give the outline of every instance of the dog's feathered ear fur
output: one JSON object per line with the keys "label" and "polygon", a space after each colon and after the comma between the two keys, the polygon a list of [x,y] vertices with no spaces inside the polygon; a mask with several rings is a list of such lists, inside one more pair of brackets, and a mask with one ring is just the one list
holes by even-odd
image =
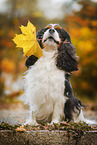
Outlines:
{"label": "dog's feathered ear fur", "polygon": [[77,62],[78,57],[77,57],[75,49],[71,42],[70,36],[69,35],[64,29],[60,29],[60,34],[62,38],[60,39],[62,39],[62,43],[58,50],[59,51],[58,55],[59,54],[57,57],[57,61],[56,64],[58,68],[67,71],[65,72],[70,72],[78,70],[77,65],[78,65]]}
{"label": "dog's feathered ear fur", "polygon": [[43,29],[42,29],[38,32],[36,37],[37,37],[38,42],[41,48],[43,48],[42,43],[42,41],[43,35],[46,30],[46,28],[45,28]]}

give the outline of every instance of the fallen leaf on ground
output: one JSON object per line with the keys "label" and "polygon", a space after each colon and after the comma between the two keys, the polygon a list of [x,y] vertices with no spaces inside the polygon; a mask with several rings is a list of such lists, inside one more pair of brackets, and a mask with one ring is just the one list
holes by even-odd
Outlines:
{"label": "fallen leaf on ground", "polygon": [[23,132],[25,132],[27,130],[23,128],[25,127],[21,126],[19,127],[18,128],[17,126],[16,131]]}
{"label": "fallen leaf on ground", "polygon": [[63,125],[70,126],[70,124],[65,122],[61,122],[60,125],[62,125],[65,126]]}

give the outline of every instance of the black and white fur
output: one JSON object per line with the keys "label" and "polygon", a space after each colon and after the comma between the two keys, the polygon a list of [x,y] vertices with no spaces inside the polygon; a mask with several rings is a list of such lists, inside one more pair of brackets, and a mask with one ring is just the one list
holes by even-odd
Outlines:
{"label": "black and white fur", "polygon": [[57,24],[49,24],[46,28],[39,30],[41,31],[37,34],[37,38],[41,48],[42,48],[43,52],[43,56],[39,59],[33,55],[28,58],[26,62],[26,66],[30,69],[26,72],[25,78],[24,97],[25,104],[29,104],[30,113],[30,117],[25,124],[29,124],[36,125],[38,121],[38,123],[42,123],[46,122],[51,123],[59,123],[64,120],[68,120],[69,121],[73,120],[75,122],[81,121],[85,121],[88,123],[94,123],[84,119],[83,114],[81,107],[82,106],[80,101],[75,98],[72,89],[69,79],[68,73],[78,70],[77,65],[77,58],[74,46],[72,45],[70,37],[68,33]]}

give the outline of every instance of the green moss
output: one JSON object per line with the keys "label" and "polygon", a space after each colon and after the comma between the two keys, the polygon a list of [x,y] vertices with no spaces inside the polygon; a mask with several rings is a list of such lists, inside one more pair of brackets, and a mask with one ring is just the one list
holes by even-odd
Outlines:
{"label": "green moss", "polygon": [[17,127],[22,126],[20,124],[16,125],[12,125],[8,123],[3,122],[1,123],[0,124],[0,130],[15,130]]}
{"label": "green moss", "polygon": [[[63,123],[58,124],[54,123],[52,124],[54,125],[46,124],[40,125],[42,124],[35,126],[28,125],[24,126],[25,129],[30,131],[33,130],[60,130],[72,132],[72,133],[77,132],[83,132],[88,131],[97,130],[97,126],[90,126],[84,122],[82,123],[83,122],[75,123],[71,123],[71,124],[63,122]],[[10,124],[5,122],[1,122],[3,123],[0,123],[0,130],[11,130],[15,129],[20,126],[21,126],[21,124],[13,125]]]}

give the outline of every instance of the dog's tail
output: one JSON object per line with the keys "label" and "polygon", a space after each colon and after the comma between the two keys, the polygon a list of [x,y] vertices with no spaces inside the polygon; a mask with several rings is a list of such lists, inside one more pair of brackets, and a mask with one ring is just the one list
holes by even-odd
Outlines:
{"label": "dog's tail", "polygon": [[90,125],[97,125],[97,121],[93,120],[87,119],[84,117],[83,110],[81,109],[79,116],[74,117],[74,122],[80,122],[78,121],[85,122]]}
{"label": "dog's tail", "polygon": [[93,125],[97,125],[97,122],[95,120],[91,120],[84,118],[84,122],[86,122],[88,124]]}

